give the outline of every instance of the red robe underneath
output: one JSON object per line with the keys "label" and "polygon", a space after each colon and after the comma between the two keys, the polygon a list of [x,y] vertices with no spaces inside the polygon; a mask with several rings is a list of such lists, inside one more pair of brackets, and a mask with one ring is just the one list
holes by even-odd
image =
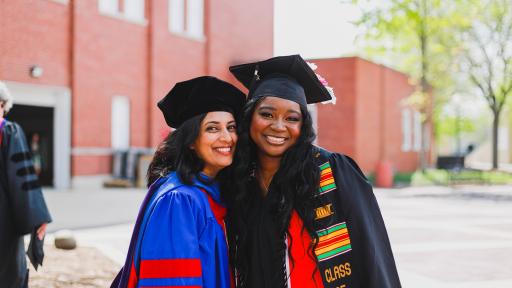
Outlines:
{"label": "red robe underneath", "polygon": [[315,260],[311,258],[309,246],[311,242],[311,238],[306,230],[303,231],[303,222],[295,210],[292,212],[289,228],[289,233],[293,240],[291,242],[288,236],[288,243],[292,243],[290,252],[292,257],[287,254],[287,272],[289,276],[288,281],[288,288],[303,287],[314,287],[323,288],[324,286],[318,269]]}

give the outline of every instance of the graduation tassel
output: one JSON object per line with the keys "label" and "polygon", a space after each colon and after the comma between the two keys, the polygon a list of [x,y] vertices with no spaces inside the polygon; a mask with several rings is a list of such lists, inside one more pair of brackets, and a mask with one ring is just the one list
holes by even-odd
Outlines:
{"label": "graduation tassel", "polygon": [[[260,77],[258,73],[259,71],[259,65],[256,65],[255,68],[254,73],[249,86],[249,91],[254,91],[254,86],[260,79]],[[248,99],[251,99],[252,97],[251,92],[248,96]]]}

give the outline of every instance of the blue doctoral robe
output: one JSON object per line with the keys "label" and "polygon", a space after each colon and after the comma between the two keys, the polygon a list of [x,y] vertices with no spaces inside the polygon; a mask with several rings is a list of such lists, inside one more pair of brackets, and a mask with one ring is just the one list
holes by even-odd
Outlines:
{"label": "blue doctoral robe", "polygon": [[186,185],[182,183],[176,173],[172,172],[165,177],[158,179],[150,188],[139,213],[132,237],[128,254],[125,264],[110,287],[231,287],[231,274],[229,270],[228,253],[223,220],[225,213],[225,209],[222,205],[219,186],[215,183],[208,185],[196,179],[192,185]]}

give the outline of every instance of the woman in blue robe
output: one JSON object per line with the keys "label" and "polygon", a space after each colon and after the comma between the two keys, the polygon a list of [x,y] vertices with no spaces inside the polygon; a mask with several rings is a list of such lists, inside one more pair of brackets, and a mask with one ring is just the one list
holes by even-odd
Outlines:
{"label": "woman in blue robe", "polygon": [[233,283],[229,265],[224,221],[225,210],[217,180],[222,177],[222,169],[231,164],[237,139],[235,117],[245,102],[245,95],[232,85],[213,77],[205,76],[178,83],[171,90],[158,104],[168,125],[176,129],[162,142],[156,152],[148,170],[149,191],[141,207],[133,233],[126,263],[110,287],[232,287]]}

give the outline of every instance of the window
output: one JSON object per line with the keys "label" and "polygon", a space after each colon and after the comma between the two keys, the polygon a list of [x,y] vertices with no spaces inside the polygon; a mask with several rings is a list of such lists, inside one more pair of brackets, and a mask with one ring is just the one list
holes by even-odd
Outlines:
{"label": "window", "polygon": [[421,149],[422,143],[422,128],[421,113],[417,111],[414,111],[413,126],[414,124],[414,135],[413,150],[416,151],[420,151]]}
{"label": "window", "polygon": [[190,35],[198,38],[203,37],[203,30],[204,22],[203,24],[204,15],[204,11],[203,0],[188,0],[187,4],[187,30]]}
{"label": "window", "polygon": [[169,3],[169,23],[170,27],[169,27],[171,32],[180,33],[184,33],[185,29],[184,10],[184,1],[186,0],[170,0]]}
{"label": "window", "polygon": [[144,0],[124,0],[124,14],[127,18],[135,20],[144,20],[144,3],[145,5]]}
{"label": "window", "polygon": [[117,14],[119,11],[119,5],[118,0],[99,0],[98,3],[99,7],[99,11],[103,13]]}
{"label": "window", "polygon": [[403,152],[416,151],[421,151],[422,142],[424,138],[422,134],[422,125],[421,114],[419,111],[415,111],[409,108],[402,109],[402,146],[401,148]]}
{"label": "window", "polygon": [[193,38],[200,39],[204,38],[204,0],[169,0],[169,28],[171,32],[188,36]]}
{"label": "window", "polygon": [[145,13],[145,0],[124,0],[122,5],[123,9],[121,12],[120,0],[98,0],[99,10],[101,13],[106,14],[111,16],[120,17],[120,18],[137,22],[143,22],[145,19],[144,13]]}
{"label": "window", "polygon": [[411,110],[406,108],[402,110],[402,146],[401,148],[403,152],[407,152],[411,150],[411,120]]}
{"label": "window", "polygon": [[111,140],[112,148],[117,150],[127,150],[130,146],[130,103],[128,97],[122,96],[114,96],[112,100],[111,121]]}

